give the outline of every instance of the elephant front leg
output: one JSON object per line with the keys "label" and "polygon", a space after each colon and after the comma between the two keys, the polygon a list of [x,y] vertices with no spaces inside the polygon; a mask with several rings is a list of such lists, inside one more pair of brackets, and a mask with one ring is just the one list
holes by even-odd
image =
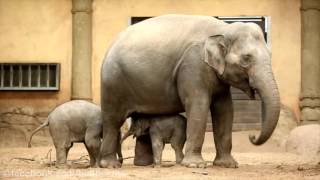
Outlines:
{"label": "elephant front leg", "polygon": [[164,143],[160,137],[159,138],[159,133],[158,135],[152,134],[151,135],[152,147],[154,158],[154,167],[160,167],[162,159],[162,152],[164,147]]}
{"label": "elephant front leg", "polygon": [[185,155],[182,161],[182,165],[189,167],[195,167],[202,168],[206,167],[206,164],[202,157],[201,152],[205,134],[206,128],[206,124],[209,111],[210,104],[209,97],[205,96],[198,95],[191,99],[188,99],[186,103],[187,123],[187,135],[186,144]]}
{"label": "elephant front leg", "polygon": [[214,100],[215,100],[211,107],[212,121],[214,133],[214,139],[216,150],[216,156],[213,165],[225,167],[230,168],[238,168],[238,163],[234,159],[231,154],[232,144],[232,136],[233,114],[233,108],[231,96],[230,91],[218,95]]}
{"label": "elephant front leg", "polygon": [[99,134],[100,136],[101,131],[97,130],[99,128],[95,128],[89,127],[87,130],[85,137],[85,143],[84,143],[87,150],[89,154],[90,160],[90,166],[93,167],[99,167],[99,156],[100,146],[101,140]]}

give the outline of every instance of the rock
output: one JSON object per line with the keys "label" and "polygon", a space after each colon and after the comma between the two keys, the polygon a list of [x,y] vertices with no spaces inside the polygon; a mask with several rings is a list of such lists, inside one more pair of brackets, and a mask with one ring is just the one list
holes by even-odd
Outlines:
{"label": "rock", "polygon": [[301,155],[305,155],[309,157],[320,156],[320,125],[318,124],[312,124],[308,125],[305,125],[297,127],[291,131],[290,135],[286,143],[286,151],[289,152]]}
{"label": "rock", "polygon": [[278,123],[271,137],[271,140],[275,141],[280,147],[285,147],[285,144],[287,140],[292,129],[295,129],[293,128],[297,127],[297,120],[293,111],[288,107],[284,105],[281,105],[281,109],[279,118]]}

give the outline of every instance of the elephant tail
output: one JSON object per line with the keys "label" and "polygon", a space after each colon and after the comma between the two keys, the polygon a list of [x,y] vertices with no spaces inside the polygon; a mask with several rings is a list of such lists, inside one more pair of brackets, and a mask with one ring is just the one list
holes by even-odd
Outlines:
{"label": "elephant tail", "polygon": [[31,146],[31,142],[33,135],[39,131],[41,129],[49,125],[49,120],[48,118],[45,122],[34,130],[32,132],[29,138],[28,144],[28,148],[32,147]]}

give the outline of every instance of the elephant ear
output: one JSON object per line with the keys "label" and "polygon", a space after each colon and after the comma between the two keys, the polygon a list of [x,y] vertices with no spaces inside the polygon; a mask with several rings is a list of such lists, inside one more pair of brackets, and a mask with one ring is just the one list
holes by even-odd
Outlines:
{"label": "elephant ear", "polygon": [[225,67],[225,61],[224,59],[227,53],[227,49],[225,39],[223,35],[215,35],[207,38],[204,49],[205,49],[205,55],[204,60],[208,65],[212,67],[217,71],[219,75],[222,75],[224,71]]}

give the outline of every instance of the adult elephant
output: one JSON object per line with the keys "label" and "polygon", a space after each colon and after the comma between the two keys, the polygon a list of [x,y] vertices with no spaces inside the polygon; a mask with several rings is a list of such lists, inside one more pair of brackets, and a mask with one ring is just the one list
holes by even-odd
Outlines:
{"label": "adult elephant", "polygon": [[[210,110],[214,121],[214,140],[216,147],[216,155],[214,165],[229,167],[237,167],[237,163],[231,155],[233,111],[230,86],[237,87],[253,98],[255,89],[262,99],[262,128],[259,136],[250,135],[250,141],[257,146],[267,141],[276,126],[279,115],[279,95],[272,71],[271,64],[271,55],[265,43],[262,31],[257,25],[250,23],[236,23],[228,24],[209,16],[165,15],[146,20],[129,27],[123,32],[119,36],[107,53],[102,66],[101,79],[101,99],[104,128],[104,136],[101,149],[100,167],[119,167],[120,165],[116,158],[119,129],[126,118],[134,113],[149,114],[174,114],[185,111],[187,116],[187,138],[184,158],[182,164],[189,167],[201,167],[205,166],[201,153],[205,133],[207,116]],[[137,155],[135,161],[144,164],[150,163],[149,143],[143,139],[138,139],[136,149]],[[138,152],[149,152],[144,155]]]}

